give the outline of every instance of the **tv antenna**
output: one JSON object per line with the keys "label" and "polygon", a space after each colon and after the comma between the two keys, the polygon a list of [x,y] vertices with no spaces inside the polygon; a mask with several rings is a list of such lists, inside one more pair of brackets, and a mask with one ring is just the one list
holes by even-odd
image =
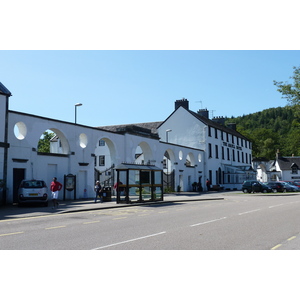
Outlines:
{"label": "tv antenna", "polygon": [[196,103],[201,103],[201,110],[202,108],[202,101],[196,101]]}

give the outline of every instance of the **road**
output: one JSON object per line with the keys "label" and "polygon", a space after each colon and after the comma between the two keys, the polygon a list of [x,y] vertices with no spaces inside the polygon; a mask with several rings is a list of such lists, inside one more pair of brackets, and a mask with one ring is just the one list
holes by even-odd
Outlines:
{"label": "road", "polygon": [[225,200],[217,200],[167,203],[100,210],[78,212],[63,214],[56,214],[14,219],[0,220],[0,250],[18,249],[23,250],[29,249],[34,250],[48,249],[49,250],[72,249],[95,250],[193,250],[279,250],[300,249],[300,195],[294,194],[258,194],[252,195],[237,193],[235,194],[225,194]]}

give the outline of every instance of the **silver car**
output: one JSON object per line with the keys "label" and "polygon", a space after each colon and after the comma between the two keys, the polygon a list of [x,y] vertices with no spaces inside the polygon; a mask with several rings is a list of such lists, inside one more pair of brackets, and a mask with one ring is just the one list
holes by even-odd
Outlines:
{"label": "silver car", "polygon": [[42,180],[23,180],[20,185],[19,189],[18,190],[18,201],[19,205],[26,203],[41,203],[45,205],[46,206],[48,206],[48,189],[46,183]]}

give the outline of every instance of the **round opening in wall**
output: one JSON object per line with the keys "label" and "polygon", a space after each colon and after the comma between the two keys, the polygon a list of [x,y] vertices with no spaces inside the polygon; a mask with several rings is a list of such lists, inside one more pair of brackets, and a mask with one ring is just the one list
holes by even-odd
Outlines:
{"label": "round opening in wall", "polygon": [[88,139],[86,135],[87,134],[82,133],[81,135],[80,133],[79,139],[80,147],[82,148],[86,148],[88,143]]}
{"label": "round opening in wall", "polygon": [[22,140],[26,137],[27,133],[27,129],[26,125],[22,122],[17,122],[14,127],[14,133],[16,138],[20,140]]}
{"label": "round opening in wall", "polygon": [[198,161],[201,162],[202,160],[202,156],[199,152],[198,157]]}
{"label": "round opening in wall", "polygon": [[183,158],[183,153],[180,149],[179,154],[179,160],[182,160]]}

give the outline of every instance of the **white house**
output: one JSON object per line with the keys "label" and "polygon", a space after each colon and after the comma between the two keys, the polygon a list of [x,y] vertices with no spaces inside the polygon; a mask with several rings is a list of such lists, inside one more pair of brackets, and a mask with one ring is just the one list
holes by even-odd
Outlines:
{"label": "white house", "polygon": [[199,153],[198,157],[186,157],[192,166],[203,162],[203,176],[209,179],[213,185],[221,185],[229,189],[240,189],[244,180],[249,179],[255,179],[256,173],[251,166],[252,157],[251,142],[245,137],[236,131],[235,124],[230,124],[230,128],[224,125],[225,118],[216,118],[210,121],[207,109],[200,110],[196,113],[189,109],[189,103],[187,99],[184,99],[175,101],[175,111],[159,126],[158,131],[162,141],[168,139],[169,143],[188,146],[197,149],[203,150],[203,153]]}
{"label": "white house", "polygon": [[[164,186],[169,189],[185,191],[191,191],[193,183],[197,182],[204,187],[206,178],[210,178],[213,185],[218,184],[230,189],[240,188],[243,180],[250,177],[254,174],[251,170],[251,144],[248,140],[233,129],[220,124],[215,120],[208,119],[207,111],[192,112],[188,108],[188,101],[184,99],[175,101],[175,110],[165,121],[157,122],[99,127],[92,127],[9,110],[8,105],[11,94],[5,86],[0,84],[0,196],[1,204],[12,203],[17,200],[17,189],[21,180],[35,178],[44,180],[49,184],[53,177],[57,177],[60,182],[64,183],[64,176],[69,174],[76,175],[76,198],[94,197],[94,184],[96,179],[100,179],[104,185],[113,186],[116,180],[116,174],[115,167],[123,163],[144,163],[164,170]],[[55,133],[50,153],[38,153],[38,144],[43,133],[48,130]],[[65,190],[66,199],[72,198],[75,194]]]}
{"label": "white house", "polygon": [[257,180],[262,182],[277,181],[300,181],[300,156],[282,156],[278,149],[276,153],[276,158],[273,160],[268,160],[261,158],[255,158],[253,161],[253,165],[257,172]]}

